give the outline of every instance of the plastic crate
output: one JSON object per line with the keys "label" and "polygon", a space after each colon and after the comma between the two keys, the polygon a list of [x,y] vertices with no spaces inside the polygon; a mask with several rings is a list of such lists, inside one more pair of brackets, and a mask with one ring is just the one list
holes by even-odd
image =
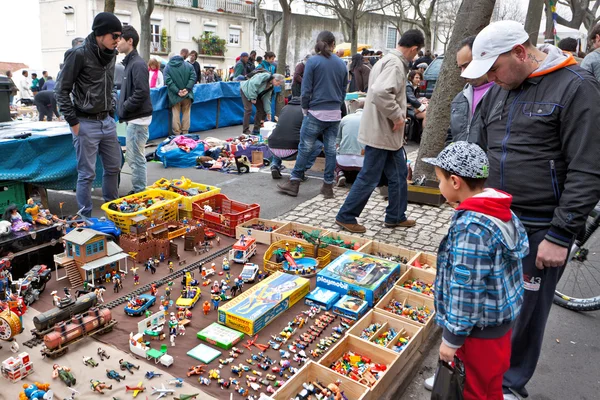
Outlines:
{"label": "plastic crate", "polygon": [[221,192],[221,188],[215,186],[192,182],[189,183],[189,187],[197,189],[201,192],[198,195],[190,196],[185,195],[179,192],[174,188],[170,186],[172,184],[176,186],[178,182],[186,180],[184,176],[180,179],[169,181],[164,178],[157,181],[152,185],[147,187],[147,189],[160,189],[174,192],[182,196],[180,204],[180,211],[185,211],[190,213],[190,217],[187,219],[191,218],[191,213],[193,209],[193,203],[200,200],[213,196]]}
{"label": "plastic crate", "polygon": [[0,181],[0,214],[3,214],[5,210],[8,206],[12,204],[16,204],[19,208],[26,203],[25,185],[21,182],[13,181]]}
{"label": "plastic crate", "polygon": [[[193,203],[192,218],[195,220],[204,222],[206,227],[214,230],[227,236],[235,237],[237,226],[249,220],[259,217],[260,209],[260,204],[247,204],[231,200],[226,196],[222,194],[217,194],[208,198],[197,201]],[[212,211],[206,212],[203,207],[207,205],[211,207]]]}
{"label": "plastic crate", "polygon": [[[165,222],[178,220],[178,210],[180,201],[182,196],[172,192],[155,189],[151,189],[141,192],[120,198],[110,202],[104,203],[101,208],[106,213],[107,217],[117,225],[123,233],[130,233],[130,227],[136,223],[131,218],[142,215],[146,217],[149,221],[156,220],[160,220]],[[144,199],[161,197],[165,200],[146,209],[140,211],[129,213],[124,213],[111,210],[108,206],[112,203],[119,204],[124,200],[138,198]]]}

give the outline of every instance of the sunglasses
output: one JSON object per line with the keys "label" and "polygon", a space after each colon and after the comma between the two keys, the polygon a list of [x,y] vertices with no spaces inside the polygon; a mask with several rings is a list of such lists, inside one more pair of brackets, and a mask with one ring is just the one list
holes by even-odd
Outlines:
{"label": "sunglasses", "polygon": [[112,33],[112,36],[113,40],[116,40],[122,37],[122,34],[120,33]]}

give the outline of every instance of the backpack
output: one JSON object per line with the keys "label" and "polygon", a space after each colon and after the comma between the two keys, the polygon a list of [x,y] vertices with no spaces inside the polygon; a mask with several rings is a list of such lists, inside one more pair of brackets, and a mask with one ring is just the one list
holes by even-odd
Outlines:
{"label": "backpack", "polygon": [[246,78],[249,79],[256,75],[260,73],[267,73],[269,72],[264,69],[265,68],[259,67],[251,71],[252,72],[247,73]]}

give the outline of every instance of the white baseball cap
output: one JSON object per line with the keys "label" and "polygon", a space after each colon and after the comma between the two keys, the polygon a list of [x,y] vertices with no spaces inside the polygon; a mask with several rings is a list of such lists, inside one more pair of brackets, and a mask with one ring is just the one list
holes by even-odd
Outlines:
{"label": "white baseball cap", "polygon": [[521,23],[514,21],[506,20],[508,21],[500,21],[490,24],[478,34],[473,44],[472,53],[473,59],[461,75],[463,78],[472,79],[476,79],[486,74],[496,61],[500,55],[509,51],[515,46],[525,43],[530,38]]}

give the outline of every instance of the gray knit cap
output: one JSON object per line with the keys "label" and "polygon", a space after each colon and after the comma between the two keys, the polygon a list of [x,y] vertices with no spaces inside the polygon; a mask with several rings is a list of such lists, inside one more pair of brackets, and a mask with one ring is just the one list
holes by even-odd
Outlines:
{"label": "gray knit cap", "polygon": [[452,143],[440,152],[436,158],[423,158],[423,162],[436,166],[453,174],[461,177],[468,178],[483,179],[488,177],[489,173],[489,165],[486,153],[476,144],[462,141]]}

